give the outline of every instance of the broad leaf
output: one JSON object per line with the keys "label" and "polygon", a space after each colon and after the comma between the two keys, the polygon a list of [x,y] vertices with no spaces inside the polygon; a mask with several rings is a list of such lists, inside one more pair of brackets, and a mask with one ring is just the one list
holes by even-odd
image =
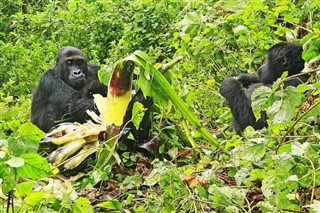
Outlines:
{"label": "broad leaf", "polygon": [[133,117],[132,115],[132,121],[134,125],[137,130],[139,129],[139,126],[144,116],[146,109],[147,108],[144,108],[143,104],[142,104],[139,102],[135,102],[133,106],[132,113]]}
{"label": "broad leaf", "polygon": [[34,181],[27,181],[29,182],[20,183],[17,187],[16,191],[15,192],[15,196],[19,198],[20,197],[26,196],[30,194],[32,191],[34,185]]}
{"label": "broad leaf", "polygon": [[40,140],[44,137],[45,133],[39,129],[39,128],[30,122],[28,122],[26,123],[21,125],[18,130],[21,135],[22,136],[36,142],[40,141]]}
{"label": "broad leaf", "polygon": [[248,161],[257,161],[259,160],[265,155],[266,151],[265,145],[262,143],[258,144],[257,144],[244,149],[243,151],[242,149],[240,153],[239,154],[240,158]]}
{"label": "broad leaf", "polygon": [[[271,119],[273,124],[276,124],[286,122],[290,122],[294,117],[296,113],[296,108],[301,105],[303,100],[304,100],[304,95],[300,94],[296,87],[289,86],[284,90],[284,94],[280,94],[280,97],[282,97],[282,100],[278,100],[274,102],[270,108],[268,108],[267,113],[268,117]],[[279,93],[281,92],[283,91],[279,91]]]}
{"label": "broad leaf", "polygon": [[20,167],[24,165],[24,159],[19,157],[13,157],[7,161],[6,160],[6,164],[7,164],[12,167],[16,167],[14,168]]}
{"label": "broad leaf", "polygon": [[71,207],[72,212],[79,213],[93,213],[93,208],[91,204],[89,199],[88,198],[80,197],[75,201],[75,204],[72,204]]}
{"label": "broad leaf", "polygon": [[25,153],[36,153],[38,149],[39,144],[38,144],[41,139],[45,134],[44,132],[40,130],[40,129],[30,122],[26,122],[28,123],[23,124],[19,127],[18,131],[21,136],[22,137],[16,138],[12,137],[8,139],[8,144],[9,148],[13,153],[15,156],[19,156]]}
{"label": "broad leaf", "polygon": [[49,192],[33,192],[27,196],[24,200],[24,202],[21,208],[22,211],[24,211],[28,209],[32,209],[40,204],[40,203]]}
{"label": "broad leaf", "polygon": [[256,120],[259,120],[261,116],[261,111],[265,111],[266,107],[266,103],[267,104],[269,99],[272,94],[272,89],[268,87],[264,86],[263,86],[256,88],[253,92],[251,97],[252,103],[252,109],[255,116]]}
{"label": "broad leaf", "polygon": [[199,30],[200,30],[202,21],[203,21],[203,17],[199,14],[194,12],[189,12],[191,13],[186,14],[185,18],[176,25],[180,26],[182,29],[182,31],[191,35],[196,35]]}
{"label": "broad leaf", "polygon": [[160,181],[161,171],[158,170],[160,169],[153,169],[150,175],[147,176],[144,182],[144,185],[149,186],[154,186],[154,185],[159,183]]}
{"label": "broad leaf", "polygon": [[18,182],[19,179],[17,175],[16,174],[15,169],[11,167],[6,164],[1,164],[0,162],[0,176],[2,180],[3,178],[3,182],[1,185],[2,192],[5,194],[9,192],[15,187]]}
{"label": "broad leaf", "polygon": [[112,210],[120,210],[122,209],[122,205],[119,201],[115,200],[111,201],[107,201],[102,203],[100,203],[96,206]]}
{"label": "broad leaf", "polygon": [[25,164],[21,167],[17,168],[17,171],[20,176],[26,178],[30,178],[35,180],[53,175],[52,174],[51,168],[46,159],[37,154],[33,153],[31,154],[25,154],[20,157],[23,158],[25,162]]}

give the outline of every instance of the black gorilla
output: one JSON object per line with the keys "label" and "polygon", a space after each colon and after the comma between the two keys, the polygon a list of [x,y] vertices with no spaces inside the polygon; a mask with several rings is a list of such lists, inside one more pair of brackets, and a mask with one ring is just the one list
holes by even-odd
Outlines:
{"label": "black gorilla", "polygon": [[100,65],[88,64],[85,56],[82,51],[77,48],[69,46],[61,49],[58,53],[55,67],[46,71],[41,77],[40,81],[33,95],[31,110],[31,121],[41,129],[46,132],[47,132],[56,124],[63,121],[76,121],[81,123],[85,122],[88,118],[86,111],[87,109],[94,110],[93,93],[99,93],[106,96],[107,91],[107,87],[101,84],[98,79],[97,73],[100,68]]}
{"label": "black gorilla", "polygon": [[[220,88],[221,95],[227,100],[233,116],[233,122],[235,130],[239,135],[247,126],[251,126],[255,129],[260,129],[267,126],[266,119],[266,113],[262,111],[260,120],[256,120],[251,107],[251,93],[259,86],[263,85],[271,87],[274,81],[275,81],[286,71],[288,71],[288,76],[294,75],[300,73],[304,67],[304,61],[301,56],[303,50],[302,45],[291,42],[282,42],[275,45],[269,49],[266,61],[259,69],[258,67],[257,75],[247,74],[233,74],[224,80]],[[296,86],[303,82],[306,82],[309,76],[307,75],[303,75],[284,82],[284,86]]]}

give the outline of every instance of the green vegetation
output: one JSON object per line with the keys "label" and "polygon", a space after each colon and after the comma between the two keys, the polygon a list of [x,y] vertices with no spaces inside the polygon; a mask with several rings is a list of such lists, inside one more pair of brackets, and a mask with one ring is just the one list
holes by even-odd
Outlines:
{"label": "green vegetation", "polygon": [[[319,129],[320,101],[319,61],[320,49],[320,2],[316,0],[281,1],[261,0],[242,1],[238,0],[209,0],[205,1],[189,0],[97,0],[2,0],[0,4],[0,203],[0,212],[205,212],[263,212],[320,212],[320,133]],[[177,94],[197,117],[206,130],[198,129],[176,107],[175,103],[157,101],[154,121],[172,120],[167,126],[155,121],[151,133],[161,138],[160,159],[128,151],[125,147],[118,147],[122,151],[113,154],[117,161],[98,168],[94,166],[95,162],[89,162],[90,172],[84,174],[78,171],[72,178],[54,176],[59,171],[37,152],[40,140],[45,134],[29,122],[32,93],[43,71],[54,65],[56,54],[60,48],[67,45],[76,46],[86,54],[91,62],[101,64],[104,70],[111,72],[117,62],[139,49],[149,55],[147,66],[153,65],[157,68],[175,58],[182,56],[182,60],[164,74]],[[282,40],[295,41],[305,45],[303,58],[313,66],[308,70],[313,73],[308,82],[295,88],[282,86],[283,75],[271,89],[261,88],[254,93],[260,98],[253,102],[256,111],[267,110],[269,127],[258,131],[248,127],[241,137],[229,130],[231,125],[231,113],[225,101],[219,93],[219,87],[223,79],[231,73],[254,73],[265,59],[268,48]],[[224,138],[214,138],[214,143],[200,132],[208,130],[214,136],[222,134]],[[202,152],[195,148],[194,141]]]}

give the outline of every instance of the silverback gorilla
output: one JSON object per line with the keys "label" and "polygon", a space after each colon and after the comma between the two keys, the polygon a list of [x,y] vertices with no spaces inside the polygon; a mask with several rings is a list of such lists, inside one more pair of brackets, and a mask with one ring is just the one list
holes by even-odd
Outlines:
{"label": "silverback gorilla", "polygon": [[99,82],[97,73],[100,68],[100,65],[88,64],[85,56],[81,50],[74,47],[69,46],[61,49],[58,53],[55,67],[46,71],[41,77],[38,85],[33,95],[31,110],[31,121],[43,131],[47,132],[56,124],[63,121],[76,121],[82,123],[88,119],[86,109],[95,110],[92,93],[99,93],[106,96],[107,91],[107,87],[103,85]]}
{"label": "silverback gorilla", "polygon": [[[274,81],[275,81],[286,71],[288,71],[288,76],[294,75],[300,73],[304,67],[304,61],[301,56],[303,50],[302,45],[291,42],[282,42],[275,45],[269,49],[266,61],[257,71],[258,75],[235,73],[237,74],[232,74],[224,80],[220,88],[220,93],[227,101],[233,116],[233,124],[236,131],[239,135],[247,126],[251,126],[255,129],[260,129],[266,126],[267,117],[265,112],[261,112],[261,119],[256,120],[251,107],[251,94],[256,88],[262,85],[271,87]],[[309,75],[303,75],[284,82],[284,86],[296,86],[307,81]]]}

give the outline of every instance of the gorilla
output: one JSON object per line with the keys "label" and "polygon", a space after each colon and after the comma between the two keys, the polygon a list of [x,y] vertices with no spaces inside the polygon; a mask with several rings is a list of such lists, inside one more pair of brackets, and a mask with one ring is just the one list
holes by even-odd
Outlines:
{"label": "gorilla", "polygon": [[70,46],[62,48],[58,53],[55,66],[42,74],[38,85],[34,92],[31,108],[31,121],[43,131],[47,132],[56,124],[67,121],[84,123],[89,118],[86,112],[87,109],[96,111],[93,100],[92,93],[99,93],[105,96],[107,93],[107,87],[99,82],[97,73],[100,68],[100,65],[91,64],[87,63],[86,57],[80,49]]}
{"label": "gorilla", "polygon": [[[256,130],[267,126],[267,117],[265,112],[261,112],[261,117],[258,121],[254,116],[251,105],[251,97],[253,90],[260,86],[266,86],[271,87],[274,81],[275,81],[286,71],[288,71],[288,76],[294,75],[300,73],[304,67],[304,61],[301,55],[303,50],[302,45],[291,42],[281,42],[271,47],[268,51],[267,58],[263,65],[260,66],[257,71],[257,75],[251,74],[244,74],[240,73],[232,74],[223,81],[220,88],[220,93],[227,101],[233,116],[233,123],[235,131],[239,134],[248,126],[252,126]],[[308,80],[309,75],[303,75],[284,82],[284,87],[289,86],[296,86]]]}

